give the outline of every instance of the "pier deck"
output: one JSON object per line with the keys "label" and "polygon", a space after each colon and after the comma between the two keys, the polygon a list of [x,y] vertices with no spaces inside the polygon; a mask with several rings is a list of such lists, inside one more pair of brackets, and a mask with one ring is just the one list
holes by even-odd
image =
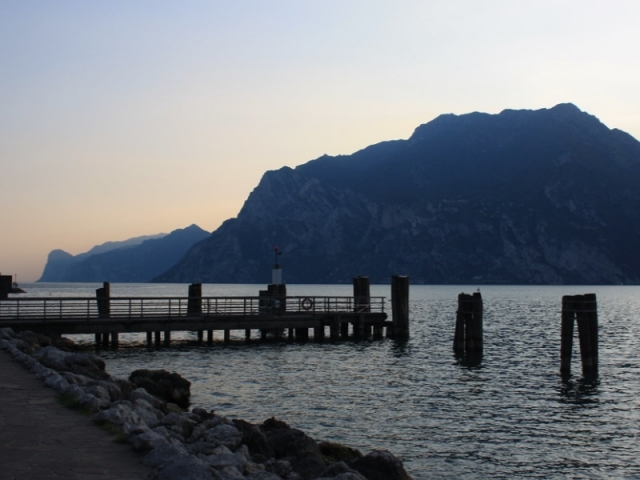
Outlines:
{"label": "pier deck", "polygon": [[305,336],[302,329],[331,327],[332,338],[337,331],[344,335],[344,327],[352,324],[354,333],[372,328],[381,335],[383,327],[388,327],[384,297],[370,297],[365,305],[351,297],[321,297],[148,297],[72,298],[14,298],[0,301],[0,328],[10,327],[16,330],[28,330],[61,334],[112,334],[142,332],[165,332],[165,337],[173,331],[225,331],[225,339],[230,330],[252,330],[295,329],[301,338]]}

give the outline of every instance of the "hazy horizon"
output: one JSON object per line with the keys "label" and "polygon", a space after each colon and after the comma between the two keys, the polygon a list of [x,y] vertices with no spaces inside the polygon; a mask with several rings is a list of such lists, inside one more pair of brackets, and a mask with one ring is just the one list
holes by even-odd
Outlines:
{"label": "hazy horizon", "polygon": [[640,68],[633,60],[640,33],[636,26],[640,5],[621,1],[543,1],[528,5],[496,0],[486,2],[456,1],[251,2],[230,4],[217,1],[94,2],[0,2],[2,85],[0,92],[0,135],[2,219],[0,273],[17,274],[21,282],[35,281],[41,276],[49,251],[60,248],[76,256],[102,243],[175,230],[194,224],[213,232],[224,220],[234,217],[265,171],[299,165],[322,155],[349,154],[378,142],[409,137],[416,127],[444,113],[499,112],[505,109],[541,109],[568,102],[597,117],[610,128],[619,128],[640,139],[640,95],[637,91]]}

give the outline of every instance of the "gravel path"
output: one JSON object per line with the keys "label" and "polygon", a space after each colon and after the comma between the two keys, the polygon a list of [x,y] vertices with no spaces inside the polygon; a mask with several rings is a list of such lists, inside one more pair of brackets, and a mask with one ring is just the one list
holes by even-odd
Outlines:
{"label": "gravel path", "polygon": [[46,387],[22,366],[13,361],[8,352],[0,351],[0,480],[26,479],[30,480],[51,479],[113,480],[146,479],[151,470],[142,464],[142,456],[134,452],[129,445],[116,443],[114,438],[92,423],[88,416],[64,407],[57,400],[55,391]]}

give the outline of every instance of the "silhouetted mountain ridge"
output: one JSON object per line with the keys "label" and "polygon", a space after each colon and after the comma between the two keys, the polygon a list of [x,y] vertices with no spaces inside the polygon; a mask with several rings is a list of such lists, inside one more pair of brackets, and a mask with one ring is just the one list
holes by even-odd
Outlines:
{"label": "silhouetted mountain ridge", "polygon": [[236,218],[228,221],[204,241],[193,247],[178,264],[156,279],[160,281],[268,282],[272,247],[280,246],[286,281],[300,283],[347,283],[355,275],[369,275],[374,282],[386,282],[392,274],[409,274],[416,283],[618,284],[640,282],[640,258],[636,251],[640,239],[640,143],[625,132],[613,130],[571,104],[561,104],[546,110],[505,110],[499,114],[442,115],[416,128],[409,139],[378,143],[348,156],[324,156],[297,167],[266,172]]}
{"label": "silhouetted mountain ridge", "polygon": [[168,234],[161,234],[134,238],[123,242],[107,242],[75,257],[61,250],[55,250],[50,253],[40,282],[100,282],[104,281],[121,282],[146,282],[175,264],[191,246],[210,235],[195,224],[183,229],[177,229]]}

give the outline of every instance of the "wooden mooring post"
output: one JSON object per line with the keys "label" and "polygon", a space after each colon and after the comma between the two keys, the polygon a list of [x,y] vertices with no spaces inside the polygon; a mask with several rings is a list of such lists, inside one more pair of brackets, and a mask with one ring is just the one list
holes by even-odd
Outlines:
{"label": "wooden mooring post", "polygon": [[110,314],[110,282],[104,282],[102,288],[96,289],[96,299],[98,312],[100,318],[108,318]]}
{"label": "wooden mooring post", "polygon": [[370,312],[370,281],[368,276],[359,276],[354,278],[353,279],[354,310],[354,311],[359,313],[362,312]]}
{"label": "wooden mooring post", "polygon": [[[370,280],[368,276],[353,277],[354,312],[359,313],[367,313],[371,311],[370,298]],[[366,325],[364,319],[364,315],[360,315],[358,320],[354,324],[354,336],[357,338],[369,338],[371,335],[371,327]]]}
{"label": "wooden mooring post", "polygon": [[[109,318],[110,314],[110,286],[109,282],[104,282],[102,288],[96,289],[96,300],[99,318]],[[99,333],[95,334],[95,342],[97,347],[103,346],[104,347],[108,347],[109,343],[109,332],[104,333]],[[117,340],[113,345],[117,347]]]}
{"label": "wooden mooring post", "polygon": [[13,286],[12,281],[12,275],[0,275],[0,299],[8,299],[8,295],[11,291]]}
{"label": "wooden mooring post", "polygon": [[455,353],[459,355],[481,355],[483,352],[483,304],[480,292],[476,292],[472,295],[461,293],[458,297],[458,309],[456,313],[456,320],[453,347]]}
{"label": "wooden mooring post", "polygon": [[561,328],[561,362],[560,371],[563,376],[569,376],[571,371],[571,364],[574,330],[574,318],[577,323],[583,375],[587,379],[595,379],[598,375],[598,329],[597,302],[595,294],[584,294],[586,295],[563,296],[562,301]]}
{"label": "wooden mooring post", "polygon": [[392,321],[392,326],[387,329],[387,337],[402,339],[409,339],[409,276],[393,276],[391,284]]}
{"label": "wooden mooring post", "polygon": [[187,313],[189,315],[200,315],[202,312],[202,284],[200,283],[189,284],[188,290]]}

